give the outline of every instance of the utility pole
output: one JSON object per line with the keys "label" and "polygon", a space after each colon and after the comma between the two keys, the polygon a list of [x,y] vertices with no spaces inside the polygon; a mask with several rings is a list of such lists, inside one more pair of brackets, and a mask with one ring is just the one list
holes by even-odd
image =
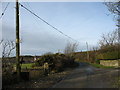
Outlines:
{"label": "utility pole", "polygon": [[87,49],[87,59],[89,62],[89,54],[88,47],[88,43],[86,41]]}
{"label": "utility pole", "polygon": [[18,0],[16,0],[16,62],[17,76],[18,83],[20,80],[20,74],[21,70],[20,65],[20,47],[19,40],[20,42],[19,37],[19,7]]}

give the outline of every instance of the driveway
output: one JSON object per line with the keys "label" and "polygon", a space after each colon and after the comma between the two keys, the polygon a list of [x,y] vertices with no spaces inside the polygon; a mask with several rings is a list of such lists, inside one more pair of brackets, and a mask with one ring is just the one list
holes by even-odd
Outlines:
{"label": "driveway", "polygon": [[118,76],[119,72],[119,70],[117,69],[102,69],[93,67],[85,63],[80,63],[79,67],[73,71],[72,72],[71,74],[66,77],[60,82],[53,86],[52,88],[112,88],[113,86],[113,78]]}

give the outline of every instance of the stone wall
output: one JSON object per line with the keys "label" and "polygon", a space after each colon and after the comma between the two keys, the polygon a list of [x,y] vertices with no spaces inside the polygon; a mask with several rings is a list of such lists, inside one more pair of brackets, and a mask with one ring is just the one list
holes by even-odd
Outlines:
{"label": "stone wall", "polygon": [[100,64],[106,66],[113,66],[117,67],[120,66],[120,59],[118,60],[100,60]]}

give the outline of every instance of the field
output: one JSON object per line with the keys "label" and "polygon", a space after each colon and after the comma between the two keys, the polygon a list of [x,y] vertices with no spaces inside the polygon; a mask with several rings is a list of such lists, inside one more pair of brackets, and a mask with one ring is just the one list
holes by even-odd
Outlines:
{"label": "field", "polygon": [[21,66],[21,69],[27,69],[25,68],[30,69],[31,69],[34,64],[35,63],[30,63],[26,64],[22,64]]}
{"label": "field", "polygon": [[[21,69],[43,69],[43,67],[39,67],[41,66],[37,67],[33,66],[36,64],[34,63],[25,63],[27,64],[22,64],[21,67]],[[15,65],[17,64],[13,64],[13,67],[17,66]]]}

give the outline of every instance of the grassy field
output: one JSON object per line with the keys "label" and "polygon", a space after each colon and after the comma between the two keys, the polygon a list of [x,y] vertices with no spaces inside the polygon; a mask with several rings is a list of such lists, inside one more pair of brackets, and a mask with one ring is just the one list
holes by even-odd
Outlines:
{"label": "grassy field", "polygon": [[21,66],[21,69],[27,69],[25,68],[30,69],[31,69],[34,64],[35,63],[30,63],[26,64],[22,64]]}
{"label": "grassy field", "polygon": [[34,66],[34,67],[32,66],[36,64],[34,63],[30,63],[26,64],[22,64],[21,69],[26,69],[27,66],[27,69],[43,69],[43,66]]}
{"label": "grassy field", "polygon": [[[34,64],[35,66],[35,63],[26,63],[28,64],[23,64],[21,65],[21,69],[43,69],[43,67],[39,66],[41,67],[34,67],[36,66],[33,67]],[[15,67],[17,65],[14,64],[13,66]]]}

